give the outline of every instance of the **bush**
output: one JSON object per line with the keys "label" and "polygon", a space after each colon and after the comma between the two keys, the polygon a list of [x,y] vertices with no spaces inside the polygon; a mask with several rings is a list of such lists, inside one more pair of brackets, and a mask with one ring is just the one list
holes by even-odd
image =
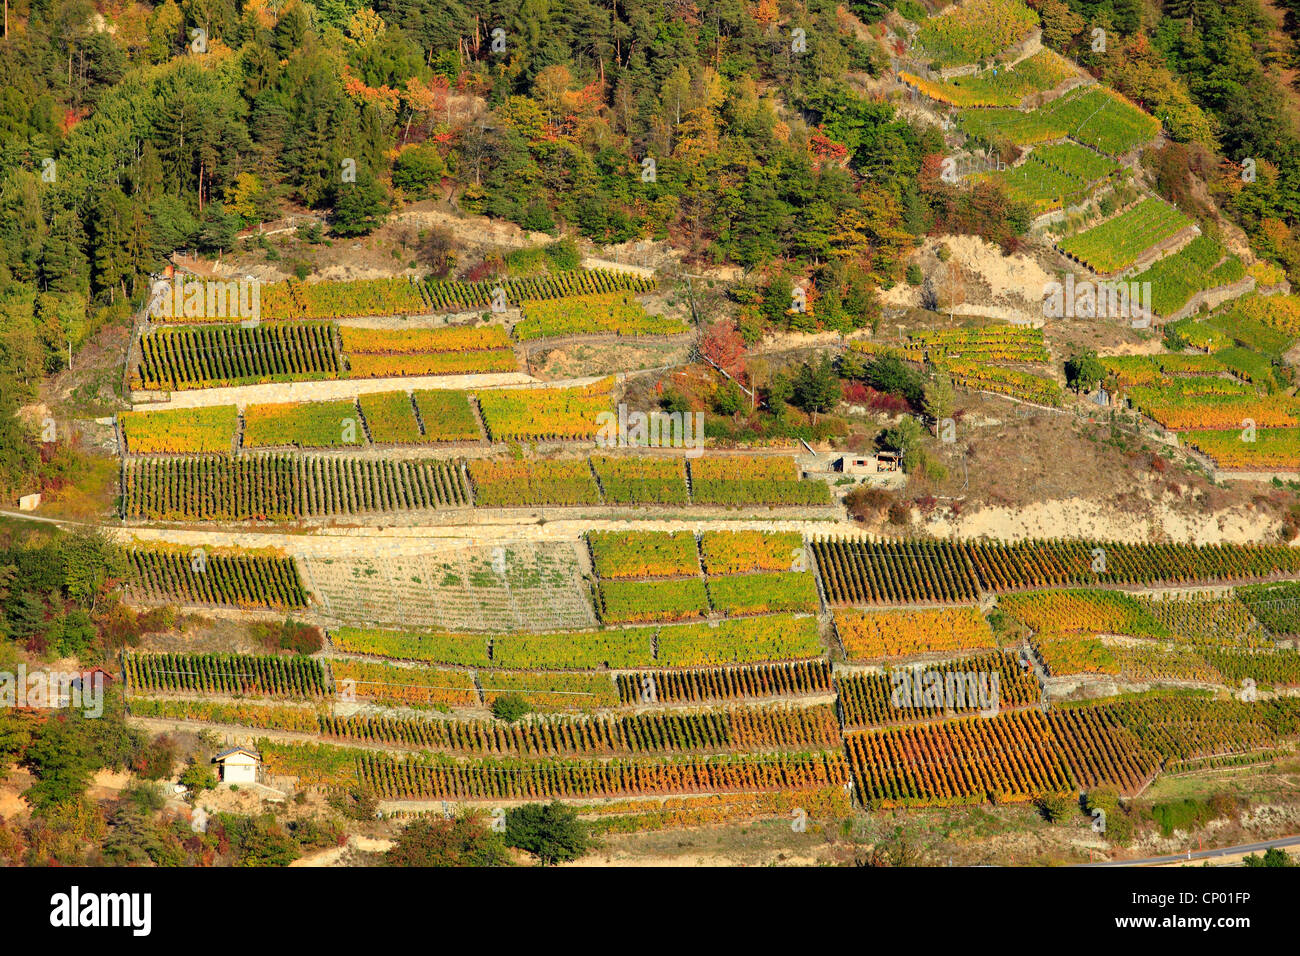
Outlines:
{"label": "bush", "polygon": [[510,858],[500,835],[491,831],[475,817],[462,817],[452,820],[433,818],[420,818],[413,821],[401,832],[394,845],[385,855],[385,864],[389,866],[427,867],[500,866],[511,865]]}
{"label": "bush", "polygon": [[884,489],[861,486],[849,492],[844,499],[848,512],[854,519],[865,522],[878,517],[887,510],[895,503],[893,495]]}
{"label": "bush", "polygon": [[916,264],[912,264],[907,267],[906,274],[906,280],[909,285],[915,287],[921,285],[924,277],[920,266]]}
{"label": "bush", "polygon": [[202,792],[216,787],[217,781],[215,774],[210,766],[206,764],[201,764],[191,759],[190,765],[179,775],[179,783],[187,787],[192,794],[196,795]]}
{"label": "bush", "polygon": [[175,742],[170,736],[161,735],[144,747],[134,766],[135,773],[144,780],[160,780],[170,778],[177,756],[177,747]]}
{"label": "bush", "polygon": [[495,698],[492,703],[492,714],[498,719],[512,723],[520,719],[528,713],[530,709],[528,702],[523,696],[517,693],[506,693]]}
{"label": "bush", "polygon": [[[1112,787],[1100,787],[1086,793],[1085,809],[1096,825],[1097,821],[1104,820],[1104,829],[1099,831],[1109,841],[1121,845],[1126,844],[1132,837],[1133,823],[1126,809],[1120,805],[1118,791]],[[1098,809],[1104,816],[1097,814]]]}
{"label": "bush", "polygon": [[586,826],[578,819],[576,811],[557,802],[546,804],[528,804],[508,811],[506,819],[505,843],[533,854],[545,865],[574,860],[585,854],[592,845]]}
{"label": "bush", "polygon": [[329,806],[349,819],[361,821],[374,820],[378,811],[378,799],[369,791],[361,787],[353,787],[344,792],[338,792],[331,794],[327,801]]}
{"label": "bush", "polygon": [[551,260],[554,269],[564,271],[577,270],[581,265],[581,254],[576,244],[572,239],[562,239],[544,246],[544,252]]}
{"label": "bush", "polygon": [[866,384],[882,392],[900,395],[914,408],[920,408],[924,397],[923,382],[919,373],[913,370],[901,359],[892,355],[878,356],[863,369],[863,378]]}
{"label": "bush", "polygon": [[253,634],[270,650],[290,650],[298,654],[309,655],[322,650],[325,635],[320,627],[287,619],[280,624],[264,623],[254,624]]}
{"label": "bush", "polygon": [[1047,795],[1037,800],[1036,805],[1045,820],[1050,823],[1058,824],[1066,820],[1073,812],[1077,812],[1078,807],[1074,800],[1064,795]]}
{"label": "bush", "polygon": [[437,184],[446,173],[445,165],[436,147],[432,144],[428,143],[408,148],[399,153],[393,165],[392,178],[393,185],[416,197],[428,195],[431,187]]}
{"label": "bush", "polygon": [[1268,849],[1262,857],[1252,854],[1243,858],[1243,865],[1247,867],[1293,867],[1297,865],[1286,851],[1276,847]]}

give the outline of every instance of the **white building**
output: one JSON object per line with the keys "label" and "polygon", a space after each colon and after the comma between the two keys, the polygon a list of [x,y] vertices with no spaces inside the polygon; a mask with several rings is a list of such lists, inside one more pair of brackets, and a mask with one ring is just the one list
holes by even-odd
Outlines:
{"label": "white building", "polygon": [[212,760],[220,765],[220,778],[222,782],[234,784],[251,784],[257,782],[257,775],[260,764],[260,757],[256,751],[243,747],[233,747],[218,753]]}

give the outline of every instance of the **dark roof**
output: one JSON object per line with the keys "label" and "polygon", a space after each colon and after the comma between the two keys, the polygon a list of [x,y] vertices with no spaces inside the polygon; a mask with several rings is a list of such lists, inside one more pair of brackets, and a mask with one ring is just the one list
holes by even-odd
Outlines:
{"label": "dark roof", "polygon": [[249,747],[237,746],[222,751],[215,755],[214,760],[219,760],[238,753],[246,754],[260,760],[260,756],[258,752]]}

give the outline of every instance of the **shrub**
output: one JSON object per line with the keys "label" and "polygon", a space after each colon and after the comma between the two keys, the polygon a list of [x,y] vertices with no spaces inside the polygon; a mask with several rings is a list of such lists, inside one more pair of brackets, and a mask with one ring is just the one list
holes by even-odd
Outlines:
{"label": "shrub", "polygon": [[475,817],[462,817],[452,820],[433,818],[420,818],[408,825],[398,837],[394,846],[386,853],[385,864],[389,866],[423,867],[476,866],[507,866],[511,861],[500,835],[491,831]]}
{"label": "shrub", "polygon": [[344,791],[331,794],[328,799],[328,805],[350,820],[366,821],[375,819],[378,808],[378,800],[373,793],[363,787],[352,787]]}
{"label": "shrub", "polygon": [[506,693],[495,698],[492,703],[492,713],[498,719],[513,723],[519,720],[529,712],[529,704],[523,696],[517,693]]}
{"label": "shrub", "polygon": [[191,760],[190,765],[179,775],[179,783],[187,787],[192,794],[196,795],[206,790],[215,788],[217,781],[211,766]]}

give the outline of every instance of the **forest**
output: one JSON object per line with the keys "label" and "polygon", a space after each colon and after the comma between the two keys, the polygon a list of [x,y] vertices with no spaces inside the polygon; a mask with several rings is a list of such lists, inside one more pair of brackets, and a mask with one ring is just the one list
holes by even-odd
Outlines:
{"label": "forest", "polygon": [[[891,67],[865,26],[887,10],[880,2],[569,0],[377,1],[168,0],[164,3],[13,0],[0,44],[0,396],[0,466],[11,472],[32,462],[7,420],[97,329],[125,322],[142,301],[148,278],[177,249],[216,254],[236,247],[240,230],[303,209],[326,213],[331,236],[364,235],[402,204],[432,198],[536,230],[612,244],[640,238],[669,240],[695,262],[739,264],[753,279],[732,293],[776,302],[792,276],[813,280],[818,326],[849,330],[878,314],[874,293],[901,280],[907,254],[928,233],[976,233],[1013,251],[1033,212],[989,182],[963,191],[941,179],[942,135],[860,90]],[[1256,252],[1300,278],[1300,165],[1293,123],[1295,97],[1266,72],[1295,66],[1259,0],[1171,0],[1158,7],[1133,0],[1034,0],[1046,42],[1161,119],[1168,141],[1144,157],[1166,197],[1195,208],[1212,200],[1244,228]],[[815,320],[777,308],[768,318],[798,327]],[[1244,190],[1239,169],[1251,159],[1259,180]],[[1282,25],[1295,31],[1294,8]]]}

